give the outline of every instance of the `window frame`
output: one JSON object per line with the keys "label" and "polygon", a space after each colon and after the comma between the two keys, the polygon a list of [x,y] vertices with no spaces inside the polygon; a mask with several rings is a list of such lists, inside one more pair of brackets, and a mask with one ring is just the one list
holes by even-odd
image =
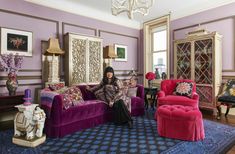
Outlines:
{"label": "window frame", "polygon": [[[166,70],[167,78],[168,80],[170,76],[170,62],[169,64],[170,56],[170,28],[169,30],[170,24],[170,14],[158,18],[150,21],[145,22],[143,26],[144,36],[144,72],[143,76],[144,80],[144,86],[148,85],[147,84],[147,80],[145,79],[145,75],[146,73],[151,71],[152,72],[153,61],[151,56],[152,54],[152,50],[151,50],[153,42],[151,41],[154,40],[150,37],[152,37],[151,32],[154,29],[158,27],[160,27],[164,25],[166,26],[167,38],[167,46],[166,50],[167,60],[167,66]],[[157,82],[159,82],[158,80]]]}
{"label": "window frame", "polygon": [[[166,46],[165,50],[157,50],[155,51],[154,48],[154,33],[165,31],[166,31],[166,36],[167,34],[167,27],[164,27],[164,30],[163,28],[159,28],[162,30],[153,30],[152,28],[151,33],[151,43],[152,41],[151,48],[151,57],[153,57],[155,57],[153,55],[155,54],[153,53],[157,53],[166,52],[166,56],[167,56],[167,38],[166,41]],[[152,63],[151,64],[152,68],[152,72],[156,72],[155,71],[153,67],[153,58],[152,59]],[[166,62],[166,69],[168,66],[167,60],[166,59]],[[164,26],[159,26],[162,27]],[[165,58],[168,59],[167,57]],[[166,71],[165,73],[167,73]]]}

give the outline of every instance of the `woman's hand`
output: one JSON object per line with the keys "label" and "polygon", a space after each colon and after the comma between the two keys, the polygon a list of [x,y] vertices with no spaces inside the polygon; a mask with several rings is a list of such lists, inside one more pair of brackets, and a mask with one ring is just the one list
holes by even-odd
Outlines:
{"label": "woman's hand", "polygon": [[109,107],[113,107],[114,102],[110,101],[109,103]]}
{"label": "woman's hand", "polygon": [[91,91],[91,87],[87,85],[86,88],[86,90]]}

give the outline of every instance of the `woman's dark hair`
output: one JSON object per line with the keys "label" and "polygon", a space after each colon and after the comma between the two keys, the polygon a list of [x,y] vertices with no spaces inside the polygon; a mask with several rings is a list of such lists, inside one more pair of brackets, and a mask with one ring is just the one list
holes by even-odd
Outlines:
{"label": "woman's dark hair", "polygon": [[112,67],[109,66],[105,68],[103,76],[103,80],[102,80],[104,84],[108,84],[107,72],[108,73],[109,72],[113,73],[112,79],[111,80],[111,84],[113,84],[117,78],[115,76],[114,71]]}

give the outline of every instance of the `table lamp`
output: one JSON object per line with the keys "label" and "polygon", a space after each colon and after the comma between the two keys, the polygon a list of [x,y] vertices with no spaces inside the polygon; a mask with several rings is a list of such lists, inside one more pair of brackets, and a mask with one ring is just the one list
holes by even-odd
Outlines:
{"label": "table lamp", "polygon": [[[109,45],[103,48],[103,56],[105,63],[106,66],[104,67],[111,66],[112,68],[112,59],[116,58],[118,56],[115,54],[114,47],[115,46]],[[107,58],[108,61],[106,61]]]}
{"label": "table lamp", "polygon": [[137,79],[136,81],[137,74],[134,69],[133,67],[132,70],[127,74],[130,76],[131,76],[129,80],[129,85],[131,86],[135,86],[137,83]]}
{"label": "table lamp", "polygon": [[132,77],[129,79],[135,79],[137,75],[137,74],[134,69],[133,67],[132,70],[127,74]]}
{"label": "table lamp", "polygon": [[51,38],[48,40],[49,44],[49,48],[46,50],[45,55],[49,55],[51,56],[52,54],[52,59],[53,60],[49,61],[49,65],[48,82],[49,82],[53,83],[58,82],[60,81],[59,76],[59,65],[58,58],[55,57],[63,54],[64,54],[64,51],[61,50],[59,46],[59,42],[58,39],[54,38]]}

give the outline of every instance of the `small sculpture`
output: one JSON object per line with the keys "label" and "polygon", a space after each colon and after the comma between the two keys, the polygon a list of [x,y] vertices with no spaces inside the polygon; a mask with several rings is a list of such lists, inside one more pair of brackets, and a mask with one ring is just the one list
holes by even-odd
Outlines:
{"label": "small sculpture", "polygon": [[155,68],[155,79],[160,79],[160,76],[158,68]]}
{"label": "small sculpture", "polygon": [[14,135],[15,137],[19,137],[25,135],[26,135],[25,138],[27,140],[31,140],[35,138],[35,136],[39,138],[42,137],[44,125],[45,120],[46,116],[43,110],[38,107],[37,108],[37,104],[33,104],[28,106],[21,105],[17,106],[19,110],[19,111],[16,115],[14,121]]}
{"label": "small sculpture", "polygon": [[163,71],[161,77],[162,75],[162,80],[165,80],[167,78],[167,74],[164,72]]}

